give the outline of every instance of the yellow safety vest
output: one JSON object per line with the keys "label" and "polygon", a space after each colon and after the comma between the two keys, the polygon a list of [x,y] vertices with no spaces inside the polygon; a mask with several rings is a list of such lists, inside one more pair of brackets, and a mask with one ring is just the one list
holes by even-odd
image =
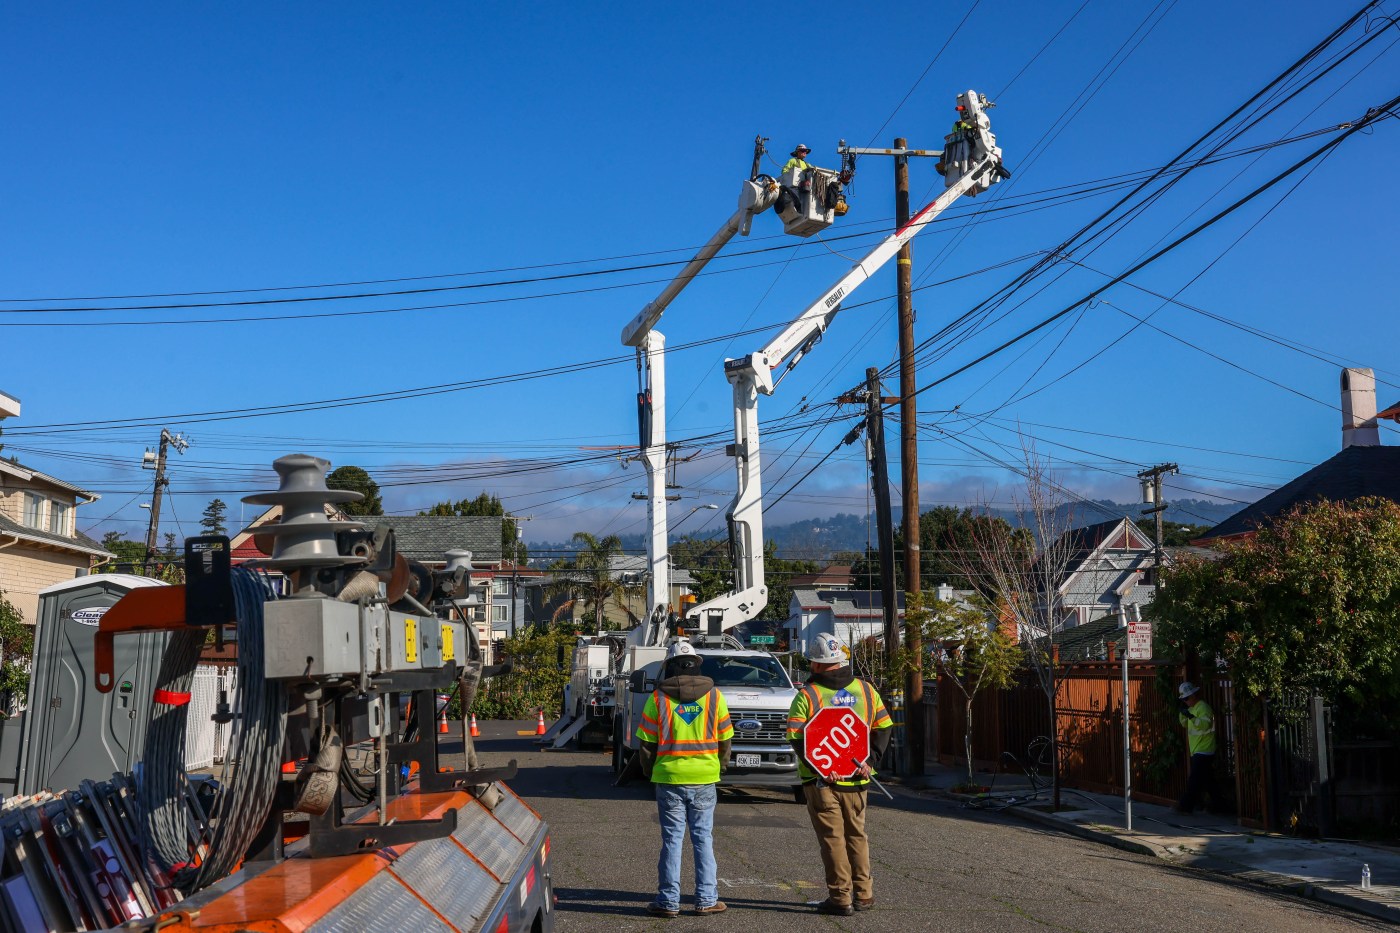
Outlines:
{"label": "yellow safety vest", "polygon": [[[788,740],[801,740],[806,723],[823,707],[852,708],[867,724],[872,731],[892,727],[893,723],[877,691],[869,683],[856,678],[845,688],[835,690],[813,683],[804,684],[791,705],[787,725]],[[818,777],[803,757],[798,762],[799,775],[805,783]],[[860,777],[853,780],[836,781],[840,786],[864,786],[870,782]]]}
{"label": "yellow safety vest", "polygon": [[1193,706],[1179,714],[1180,721],[1186,726],[1190,753],[1194,755],[1199,754],[1215,754],[1217,750],[1213,711],[1206,701],[1200,700]]}
{"label": "yellow safety vest", "polygon": [[657,754],[651,777],[653,784],[714,784],[720,780],[719,742],[732,739],[734,733],[724,696],[713,688],[707,694],[690,703],[679,703],[660,690],[654,691],[644,707],[641,724],[635,733],[640,740],[657,745]]}
{"label": "yellow safety vest", "polygon": [[794,156],[789,159],[782,168],[782,173],[786,173],[790,170],[795,168],[802,171],[808,171],[811,167],[809,163],[804,160]]}

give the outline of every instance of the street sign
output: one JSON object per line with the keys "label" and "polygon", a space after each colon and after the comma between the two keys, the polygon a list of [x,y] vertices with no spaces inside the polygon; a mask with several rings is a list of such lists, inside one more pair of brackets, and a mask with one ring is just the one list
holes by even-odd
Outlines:
{"label": "street sign", "polygon": [[869,756],[869,726],[851,707],[822,707],[804,726],[804,758],[819,776],[849,779],[855,772],[855,762],[865,763]]}
{"label": "street sign", "polygon": [[1127,653],[1129,660],[1151,660],[1153,656],[1152,644],[1153,636],[1153,627],[1150,621],[1138,619],[1134,620],[1128,620]]}
{"label": "street sign", "polygon": [[751,645],[770,645],[775,644],[775,635],[753,635],[748,638]]}

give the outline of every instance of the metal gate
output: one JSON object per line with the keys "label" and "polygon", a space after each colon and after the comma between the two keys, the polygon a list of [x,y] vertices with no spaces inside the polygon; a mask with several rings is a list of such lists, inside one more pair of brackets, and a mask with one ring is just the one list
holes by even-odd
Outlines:
{"label": "metal gate", "polygon": [[1306,835],[1328,835],[1332,832],[1333,810],[1331,779],[1332,712],[1329,704],[1321,697],[1310,695],[1306,690],[1290,690],[1270,699],[1266,707],[1269,733],[1270,801],[1270,821],[1275,829]]}

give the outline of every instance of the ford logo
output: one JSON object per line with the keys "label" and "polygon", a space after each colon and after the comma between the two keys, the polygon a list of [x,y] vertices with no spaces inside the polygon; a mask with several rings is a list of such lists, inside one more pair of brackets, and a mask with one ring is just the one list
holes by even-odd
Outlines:
{"label": "ford logo", "polygon": [[741,732],[755,732],[760,730],[762,726],[761,721],[750,719],[737,721],[735,728]]}
{"label": "ford logo", "polygon": [[89,626],[95,626],[99,625],[101,619],[110,607],[91,608],[79,609],[71,612],[71,617],[72,621]]}

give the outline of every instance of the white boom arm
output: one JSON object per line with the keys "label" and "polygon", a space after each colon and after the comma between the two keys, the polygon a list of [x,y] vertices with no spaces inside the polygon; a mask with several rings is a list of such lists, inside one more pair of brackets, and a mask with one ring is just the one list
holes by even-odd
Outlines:
{"label": "white boom arm", "polygon": [[[959,124],[948,138],[940,168],[945,177],[945,191],[911,217],[910,221],[881,242],[758,352],[725,361],[725,374],[733,389],[734,443],[727,452],[736,459],[737,491],[728,515],[735,574],[734,590],[692,608],[686,618],[707,633],[718,634],[758,615],[768,603],[764,577],[761,469],[757,401],[759,394],[771,395],[782,378],[820,341],[845,299],[960,196],[977,194],[1007,175],[986,114],[987,101],[971,90],[958,97]],[[787,363],[783,373],[775,380],[772,372]]]}
{"label": "white boom arm", "polygon": [[668,306],[735,234],[748,235],[753,217],[773,205],[778,195],[778,183],[767,178],[743,182],[736,210],[655,299],[647,304],[622,330],[622,343],[637,348],[643,382],[639,399],[640,439],[642,458],[648,482],[648,617],[628,635],[629,642],[641,645],[658,644],[665,634],[657,610],[664,614],[671,593],[665,472],[666,466],[666,420],[664,334],[654,329]]}

